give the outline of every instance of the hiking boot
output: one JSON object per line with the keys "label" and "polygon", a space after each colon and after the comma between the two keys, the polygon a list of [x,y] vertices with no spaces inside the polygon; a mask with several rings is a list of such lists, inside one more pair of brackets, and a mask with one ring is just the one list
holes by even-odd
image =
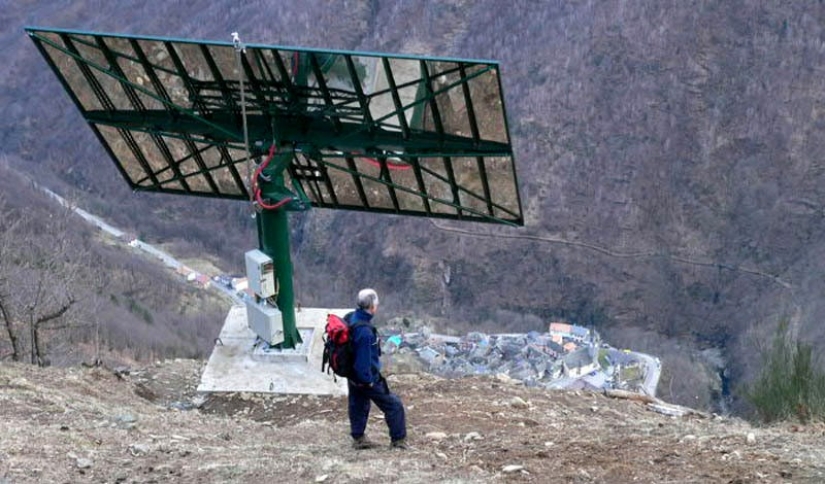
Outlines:
{"label": "hiking boot", "polygon": [[353,442],[353,448],[356,450],[360,450],[369,449],[377,447],[377,444],[367,439],[363,436],[356,438]]}
{"label": "hiking boot", "polygon": [[395,440],[391,442],[391,448],[394,449],[405,450],[409,448],[404,438],[396,440]]}

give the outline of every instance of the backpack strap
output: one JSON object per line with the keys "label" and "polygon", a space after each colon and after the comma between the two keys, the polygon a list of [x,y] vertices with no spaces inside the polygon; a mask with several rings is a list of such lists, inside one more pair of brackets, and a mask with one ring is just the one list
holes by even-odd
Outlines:
{"label": "backpack strap", "polygon": [[374,325],[370,322],[361,320],[349,326],[350,332],[350,336],[349,341],[351,345],[353,340],[352,335],[352,331],[357,327],[364,326],[368,326],[372,330],[374,338],[378,344],[378,352],[379,358],[382,354],[380,342],[378,340],[378,335],[377,330]]}
{"label": "backpack strap", "polygon": [[377,338],[377,331],[374,325],[373,326],[371,322],[362,320],[354,323],[349,326],[349,330],[352,331],[356,328],[359,327],[364,326],[368,326],[372,331],[375,337]]}

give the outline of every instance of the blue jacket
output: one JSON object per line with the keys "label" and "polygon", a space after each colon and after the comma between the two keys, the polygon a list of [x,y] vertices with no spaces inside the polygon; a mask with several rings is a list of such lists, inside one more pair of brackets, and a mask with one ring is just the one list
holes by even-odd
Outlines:
{"label": "blue jacket", "polygon": [[357,322],[363,322],[367,323],[355,327],[351,333],[353,350],[355,357],[353,368],[354,370],[354,375],[353,382],[360,384],[373,384],[379,382],[381,365],[380,360],[380,345],[374,328],[371,323],[373,315],[362,309],[357,309],[348,320],[348,322],[352,328]]}

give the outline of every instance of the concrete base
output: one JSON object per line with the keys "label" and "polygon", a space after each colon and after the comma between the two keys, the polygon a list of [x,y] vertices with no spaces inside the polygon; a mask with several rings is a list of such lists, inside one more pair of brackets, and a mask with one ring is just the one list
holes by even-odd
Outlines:
{"label": "concrete base", "polygon": [[282,350],[271,348],[260,342],[255,334],[248,328],[245,306],[233,306],[230,310],[222,330],[202,375],[198,392],[244,392],[286,394],[347,395],[346,380],[339,378],[336,383],[331,374],[321,373],[323,346],[323,336],[327,314],[334,313],[343,317],[350,309],[303,308],[296,313],[296,323],[303,342],[294,349]]}

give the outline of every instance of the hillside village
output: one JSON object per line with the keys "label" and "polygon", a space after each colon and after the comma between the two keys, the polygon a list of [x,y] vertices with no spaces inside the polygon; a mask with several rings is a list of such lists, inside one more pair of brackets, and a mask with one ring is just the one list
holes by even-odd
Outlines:
{"label": "hillside village", "polygon": [[381,328],[385,363],[388,367],[409,365],[411,359],[416,360],[422,369],[444,377],[460,377],[474,375],[502,375],[532,387],[598,390],[609,389],[622,389],[654,396],[659,374],[659,360],[650,356],[613,348],[602,341],[598,333],[583,327],[561,322],[551,322],[546,333],[534,331],[524,334],[488,334],[473,332],[461,337],[434,334],[424,326],[418,332],[406,333],[393,326],[391,321],[389,326]]}

